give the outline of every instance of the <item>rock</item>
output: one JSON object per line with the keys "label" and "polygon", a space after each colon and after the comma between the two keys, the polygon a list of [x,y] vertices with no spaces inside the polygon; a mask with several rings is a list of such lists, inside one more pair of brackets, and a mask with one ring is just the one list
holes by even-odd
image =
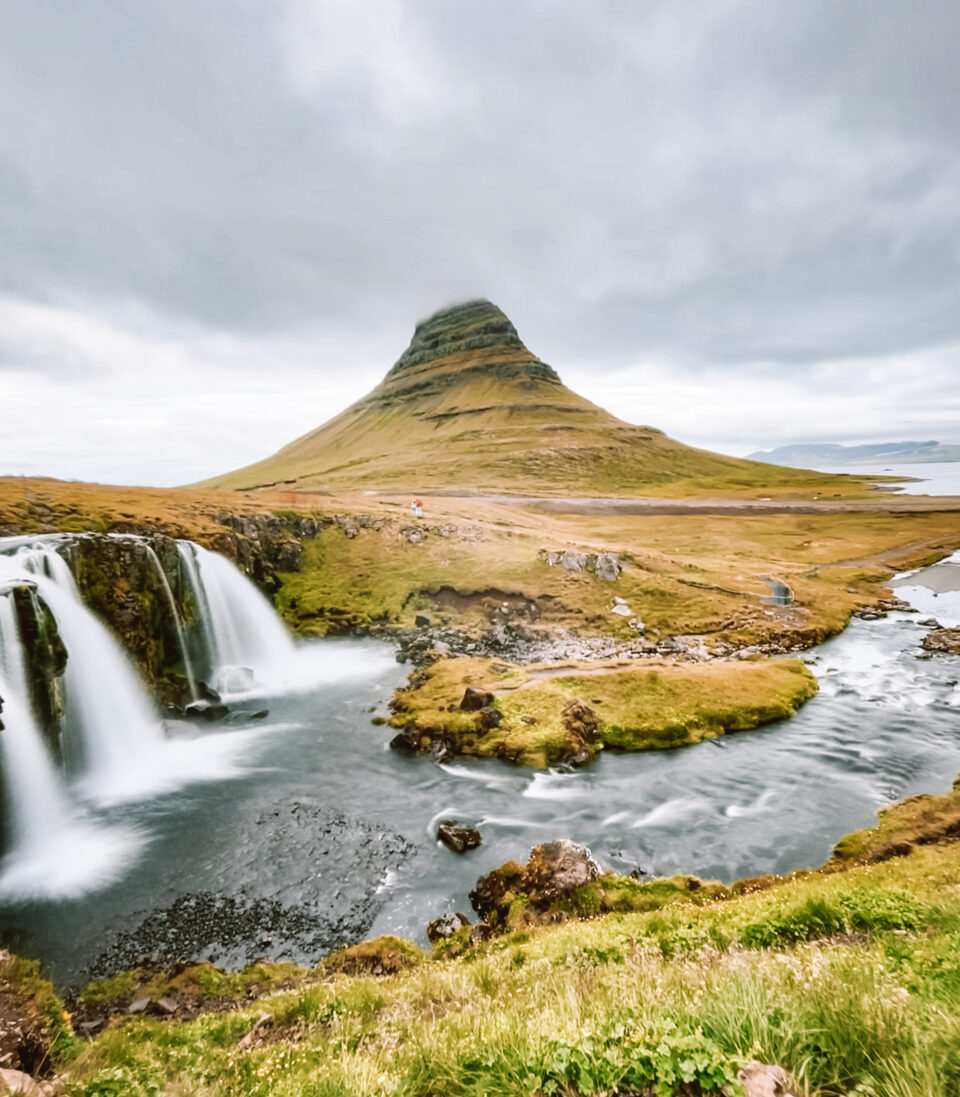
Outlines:
{"label": "rock", "polygon": [[151,999],[148,997],[144,997],[136,1000],[127,1007],[127,1014],[140,1014],[146,1012],[151,1003]]}
{"label": "rock", "polygon": [[938,627],[929,632],[922,642],[922,646],[926,651],[947,654],[960,654],[960,628],[942,628]]}
{"label": "rock", "polygon": [[478,711],[492,705],[494,701],[494,695],[490,692],[476,689],[472,687],[467,687],[460,703],[460,709],[466,711]]}
{"label": "rock", "polygon": [[619,596],[615,596],[613,600],[615,605],[627,605],[627,600],[624,598]]}
{"label": "rock", "polygon": [[512,896],[522,893],[526,896],[529,906],[536,911],[545,911],[551,904],[597,878],[601,871],[590,850],[584,845],[564,839],[533,847],[526,866],[510,861],[481,878],[469,896],[471,903],[481,918],[494,924],[502,923]]}
{"label": "rock", "polygon": [[581,699],[573,698],[566,703],[562,711],[562,720],[566,730],[589,743],[597,741],[599,721],[594,711]]}
{"label": "rock", "polygon": [[564,839],[533,847],[524,876],[525,890],[534,904],[546,906],[555,899],[565,896],[598,877],[601,871],[588,846]]}
{"label": "rock", "polygon": [[88,1037],[94,1036],[104,1028],[107,1022],[107,1018],[103,1017],[98,1017],[80,1023],[77,1027],[80,1033]]}
{"label": "rock", "polygon": [[168,997],[162,997],[152,1001],[149,1008],[150,1012],[158,1016],[174,1016],[179,1010],[178,1002]]}
{"label": "rock", "polygon": [[638,617],[634,617],[628,622],[631,628],[633,628],[638,634],[645,632],[645,623]]}
{"label": "rock", "polygon": [[939,621],[935,618],[931,617],[917,622],[919,626],[931,628],[939,628]]}
{"label": "rock", "polygon": [[738,1080],[744,1089],[745,1097],[791,1097],[793,1087],[786,1071],[778,1065],[770,1065],[751,1060],[738,1072]]}
{"label": "rock", "polygon": [[29,1075],[20,1071],[9,1069],[0,1069],[0,1094],[7,1095],[22,1095],[22,1097],[43,1097],[43,1092],[35,1080]]}
{"label": "rock", "polygon": [[198,722],[202,721],[211,722],[228,717],[229,710],[225,704],[199,700],[186,705],[183,712],[185,718]]}
{"label": "rock", "polygon": [[265,1012],[260,1014],[250,1031],[237,1043],[237,1050],[248,1050],[258,1045],[267,1031],[273,1026],[274,1018],[271,1014]]}
{"label": "rock", "polygon": [[563,552],[560,558],[559,563],[565,570],[577,572],[586,570],[588,562],[588,558],[586,554],[569,550]]}
{"label": "rock", "polygon": [[415,625],[419,628],[426,628],[431,625],[431,621],[429,617],[423,614],[417,614],[415,617]]}
{"label": "rock", "polygon": [[598,578],[608,581],[616,581],[619,577],[622,567],[616,554],[610,553],[601,553],[596,557],[595,572]]}
{"label": "rock", "polygon": [[527,725],[535,725],[537,722],[536,718],[531,715],[522,715],[521,718],[521,722]]}
{"label": "rock", "polygon": [[389,744],[390,748],[397,751],[405,753],[417,753],[420,745],[419,737],[415,730],[408,727],[400,730],[391,740]]}
{"label": "rock", "polygon": [[614,614],[625,617],[629,617],[632,615],[632,611],[627,604],[615,604],[610,611]]}
{"label": "rock", "polygon": [[470,935],[470,941],[471,945],[476,946],[490,939],[494,934],[493,928],[485,922],[479,922],[472,927]]}
{"label": "rock", "polygon": [[450,938],[460,930],[470,925],[469,919],[464,914],[451,912],[443,915],[429,924],[427,928],[427,938],[432,943]]}
{"label": "rock", "polygon": [[501,712],[496,708],[491,705],[488,705],[478,711],[475,718],[475,723],[478,730],[483,732],[491,730],[497,727],[501,724],[503,717]]}
{"label": "rock", "polygon": [[437,832],[437,838],[452,851],[459,854],[478,847],[482,842],[482,836],[477,829],[459,824],[456,820],[447,819],[440,822]]}

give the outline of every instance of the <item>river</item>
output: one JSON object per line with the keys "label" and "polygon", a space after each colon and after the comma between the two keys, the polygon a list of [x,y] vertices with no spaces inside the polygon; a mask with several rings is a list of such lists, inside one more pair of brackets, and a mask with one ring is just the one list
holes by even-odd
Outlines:
{"label": "river", "polygon": [[[423,940],[426,923],[448,910],[469,911],[467,894],[479,875],[510,858],[525,859],[531,845],[562,836],[588,843],[601,862],[617,871],[686,872],[720,880],[820,864],[840,835],[872,823],[878,807],[911,793],[945,789],[960,768],[960,659],[944,656],[921,658],[922,614],[894,613],[884,620],[854,621],[844,633],[806,654],[820,680],[821,692],[789,721],[670,752],[603,755],[585,770],[536,772],[492,761],[438,764],[428,758],[397,755],[387,745],[393,730],[370,723],[406,675],[387,644],[357,640],[317,641],[305,653],[317,669],[313,685],[254,699],[270,716],[249,725],[214,724],[202,732],[176,724],[186,769],[198,757],[205,768],[185,775],[183,784],[131,801],[88,807],[86,819],[100,835],[114,833],[130,846],[111,878],[92,877],[89,890],[56,899],[7,899],[0,909],[0,927],[6,946],[39,957],[59,984],[75,984],[91,975],[149,958],[163,962],[196,956],[235,966],[263,955],[310,962],[342,942],[389,932]],[[949,562],[910,575],[897,593],[909,598],[937,587],[952,613],[960,586],[960,554]],[[484,840],[480,849],[459,857],[434,841],[436,821],[447,816],[478,825]]]}

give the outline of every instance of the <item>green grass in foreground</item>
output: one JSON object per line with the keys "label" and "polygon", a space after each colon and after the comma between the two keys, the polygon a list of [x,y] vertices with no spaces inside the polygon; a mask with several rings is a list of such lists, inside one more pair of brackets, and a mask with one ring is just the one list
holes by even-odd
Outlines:
{"label": "green grass in foreground", "polygon": [[[925,846],[904,857],[835,874],[805,876],[765,891],[699,906],[679,904],[643,914],[626,914],[514,933],[453,959],[426,957],[397,973],[380,979],[317,972],[315,984],[260,1000],[246,1009],[203,1016],[187,1023],[124,1019],[92,1043],[73,1064],[67,1091],[77,1097],[141,1097],[160,1093],[204,1097],[365,1097],[391,1093],[411,1097],[479,1097],[526,1094],[676,1093],[689,1081],[711,1094],[733,1079],[741,1061],[753,1057],[785,1065],[811,1093],[865,1097],[954,1097],[960,1086],[960,846]],[[252,1049],[237,1047],[263,1011],[273,1018]]]}

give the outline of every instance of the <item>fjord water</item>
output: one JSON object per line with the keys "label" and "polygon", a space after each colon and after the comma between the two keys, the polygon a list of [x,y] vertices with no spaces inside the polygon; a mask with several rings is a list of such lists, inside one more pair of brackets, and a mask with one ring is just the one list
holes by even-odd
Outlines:
{"label": "fjord water", "polygon": [[[822,692],[789,721],[671,752],[603,756],[582,771],[539,773],[491,761],[447,764],[397,755],[386,747],[393,731],[369,723],[406,675],[389,646],[372,641],[321,641],[295,648],[304,664],[291,680],[251,692],[255,706],[270,709],[265,722],[173,731],[195,737],[167,744],[190,767],[190,750],[211,749],[219,764],[159,796],[89,809],[96,825],[140,835],[138,858],[82,896],[7,901],[0,916],[8,943],[43,957],[58,980],[75,982],[94,968],[128,965],[145,955],[162,960],[193,957],[238,964],[264,954],[306,961],[347,940],[390,931],[421,939],[426,922],[450,909],[468,910],[467,893],[480,874],[510,858],[525,859],[532,844],[562,836],[588,843],[603,863],[618,871],[683,872],[724,879],[821,863],[839,836],[873,821],[877,807],[910,793],[944,789],[960,767],[960,691],[956,658],[919,659],[924,632],[915,615],[896,613],[881,621],[854,621],[846,632],[810,653]],[[479,825],[485,844],[460,858],[435,843],[435,822],[448,816]],[[923,587],[926,574],[910,575],[908,588]]]}

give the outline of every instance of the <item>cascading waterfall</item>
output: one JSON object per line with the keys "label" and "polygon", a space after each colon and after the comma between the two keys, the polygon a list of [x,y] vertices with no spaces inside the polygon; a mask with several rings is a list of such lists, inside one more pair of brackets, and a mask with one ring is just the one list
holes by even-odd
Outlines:
{"label": "cascading waterfall", "polygon": [[0,594],[0,697],[3,703],[0,719],[4,729],[0,736],[4,784],[9,828],[14,842],[19,847],[35,848],[64,827],[68,816],[68,800],[59,774],[30,710],[17,617],[11,594]]}
{"label": "cascading waterfall", "polygon": [[204,629],[214,688],[225,694],[243,693],[255,686],[272,685],[288,678],[297,649],[273,608],[261,592],[226,558],[189,542],[178,542],[184,569],[199,608],[200,618]]}
{"label": "cascading waterfall", "polygon": [[[227,735],[184,734],[185,724],[171,740],[136,671],[112,633],[82,602],[69,561],[71,537],[56,535],[0,540],[0,695],[4,702],[0,740],[7,851],[0,864],[0,901],[40,895],[64,897],[90,890],[116,877],[144,844],[145,836],[123,823],[107,823],[90,812],[180,787],[189,782],[231,778],[244,772],[233,763],[264,731],[263,725]],[[294,667],[304,679],[309,668],[296,660],[301,655],[265,597],[226,559],[185,541],[179,543],[183,579],[197,606],[197,624],[186,626],[170,584],[153,547],[137,539],[157,570],[194,698],[201,648],[215,687],[234,695],[266,688],[287,688]],[[55,761],[33,711],[17,607],[8,589],[28,585],[53,620],[68,657],[62,673],[64,769]]]}
{"label": "cascading waterfall", "polygon": [[40,544],[20,549],[16,554],[4,558],[7,575],[28,576],[54,617],[68,654],[64,683],[67,701],[66,737],[82,760],[85,790],[97,799],[105,802],[137,796],[145,783],[149,784],[154,758],[164,738],[160,720],[122,649],[102,623],[82,603],[68,565],[52,544]]}
{"label": "cascading waterfall", "polygon": [[153,548],[148,544],[144,544],[145,551],[153,563],[161,584],[177,637],[185,674],[192,700],[197,700],[199,696],[196,677],[186,641],[182,619],[167,576]]}
{"label": "cascading waterfall", "polygon": [[0,593],[0,696],[3,702],[0,747],[9,851],[0,863],[0,898],[21,899],[37,895],[67,898],[118,874],[134,856],[141,839],[131,829],[122,827],[107,828],[83,817],[71,801],[62,775],[57,769],[32,714],[28,696],[20,635],[12,596]]}

